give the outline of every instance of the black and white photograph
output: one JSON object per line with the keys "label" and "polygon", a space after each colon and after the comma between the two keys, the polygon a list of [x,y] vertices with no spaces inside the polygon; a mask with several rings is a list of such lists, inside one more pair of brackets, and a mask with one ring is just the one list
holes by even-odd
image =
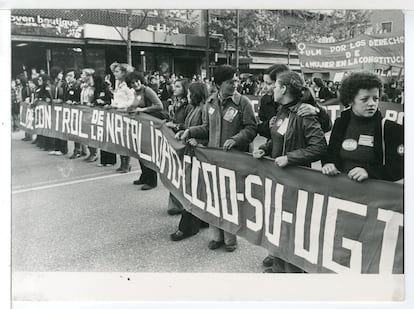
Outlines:
{"label": "black and white photograph", "polygon": [[[264,8],[252,2],[248,8],[143,8],[14,8],[2,13],[2,24],[9,24],[9,67],[10,87],[9,142],[10,146],[11,302],[18,308],[28,308],[36,302],[65,301],[386,301],[406,301],[406,223],[404,202],[405,132],[406,77],[406,11],[399,9],[288,9]],[[325,293],[317,288],[326,284]]]}

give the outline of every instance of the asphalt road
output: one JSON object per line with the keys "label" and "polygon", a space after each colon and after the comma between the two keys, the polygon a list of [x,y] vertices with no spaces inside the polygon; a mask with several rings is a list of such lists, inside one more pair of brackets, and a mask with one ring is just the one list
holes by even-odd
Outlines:
{"label": "asphalt road", "polygon": [[[174,242],[169,239],[169,234],[175,231],[179,220],[179,216],[169,216],[167,212],[168,190],[161,184],[154,190],[142,191],[131,182],[138,178],[140,173],[138,161],[132,158],[132,172],[127,174],[119,174],[115,172],[116,167],[98,167],[96,163],[86,163],[82,159],[68,160],[69,155],[62,157],[52,156],[29,143],[21,141],[24,132],[16,132],[12,136],[12,271],[119,272],[212,272],[261,273],[264,268],[261,263],[266,254],[266,249],[251,244],[240,238],[237,250],[231,253],[226,252],[223,248],[213,251],[207,248],[209,238],[208,229],[204,229],[197,235],[179,242]],[[74,145],[70,142],[70,151]]]}

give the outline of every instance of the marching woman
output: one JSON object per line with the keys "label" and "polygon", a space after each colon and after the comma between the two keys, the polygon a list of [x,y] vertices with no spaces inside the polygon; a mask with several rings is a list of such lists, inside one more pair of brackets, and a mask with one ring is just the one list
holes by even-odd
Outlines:
{"label": "marching woman", "polygon": [[[91,107],[93,106],[94,94],[95,92],[93,76],[94,77],[95,70],[90,68],[86,68],[82,70],[80,80],[81,78],[81,83],[80,104],[85,105]],[[93,162],[97,160],[97,149],[93,147],[88,147],[89,151],[89,156],[83,160],[89,162]],[[86,148],[85,144],[75,143],[77,146],[78,152],[80,152],[80,148]]]}
{"label": "marching woman", "polygon": [[[38,78],[34,80],[35,84],[37,83],[37,88],[35,92],[35,99],[43,101],[49,103],[51,102],[51,96],[50,79],[48,75],[44,74],[43,74],[38,77]],[[53,140],[49,137],[41,135],[37,135],[36,144],[39,147],[47,151],[52,150],[52,143],[50,142]]]}
{"label": "marching woman", "polygon": [[[98,75],[94,77],[93,81],[94,85],[94,100],[93,102],[94,106],[103,107],[111,104],[112,94],[109,88],[107,82],[106,84],[101,76]],[[116,154],[114,153],[107,152],[101,149],[100,152],[100,163],[97,165],[100,167],[108,166],[112,166],[116,164]]]}
{"label": "marching woman", "polygon": [[350,107],[342,112],[340,118],[336,119],[330,138],[328,150],[322,170],[323,174],[333,176],[344,172],[350,179],[360,182],[368,178],[395,181],[403,178],[403,156],[404,152],[403,133],[403,126],[391,121],[383,119],[378,107],[382,82],[378,76],[369,72],[357,72],[349,75],[343,80],[340,92],[340,101],[346,107]]}
{"label": "marching woman", "polygon": [[[279,75],[276,81],[274,91],[274,101],[280,103],[281,107],[272,123],[270,130],[271,138],[263,145],[253,152],[253,158],[260,158],[267,154],[275,159],[275,164],[282,168],[288,165],[305,166],[310,167],[312,162],[320,160],[326,151],[327,146],[323,130],[316,116],[299,116],[298,111],[302,102],[310,102],[312,97],[307,89],[301,76],[294,72],[286,72]],[[274,257],[272,269],[264,272],[303,272],[301,269],[279,258]]]}
{"label": "marching woman", "polygon": [[[167,127],[171,128],[175,133],[181,130],[185,129],[185,119],[191,112],[194,108],[194,106],[188,102],[188,91],[190,83],[188,79],[182,79],[177,79],[174,84],[174,95],[172,103],[169,107],[169,113],[172,121],[166,123]],[[176,215],[182,212],[183,208],[180,202],[171,194],[170,195],[167,211],[169,215]]]}
{"label": "marching woman", "polygon": [[[106,108],[113,108],[122,111],[126,112],[129,107],[133,104],[135,97],[135,91],[127,86],[125,80],[127,73],[134,71],[133,67],[127,64],[119,63],[115,62],[110,65],[110,68],[113,73],[115,77],[115,86],[112,103],[111,105],[106,106]],[[130,157],[126,156],[120,155],[121,162],[120,166],[116,171],[120,173],[128,173],[131,169],[130,161]]]}
{"label": "marching woman", "polygon": [[[184,125],[184,129],[194,126],[202,125],[202,113],[208,94],[207,86],[201,82],[195,82],[190,84],[188,91],[188,101],[194,107],[185,119]],[[200,227],[207,227],[208,224],[188,212],[181,206],[182,214],[177,231],[170,235],[171,240],[175,241],[179,241],[199,233]],[[209,140],[197,140],[193,138],[187,141],[193,146],[201,145],[206,146]],[[184,131],[182,130],[176,133],[176,138],[180,140]]]}
{"label": "marching woman", "polygon": [[[126,78],[126,82],[129,87],[134,90],[135,97],[133,103],[129,109],[132,112],[140,113],[141,112],[148,113],[160,119],[161,112],[163,109],[163,105],[161,101],[158,97],[154,90],[144,85],[144,75],[140,72],[132,72],[127,74]],[[149,190],[155,188],[157,185],[157,173],[143,164],[141,160],[139,160],[141,168],[141,175],[139,179],[134,181],[133,184],[138,185],[143,185],[140,190]]]}

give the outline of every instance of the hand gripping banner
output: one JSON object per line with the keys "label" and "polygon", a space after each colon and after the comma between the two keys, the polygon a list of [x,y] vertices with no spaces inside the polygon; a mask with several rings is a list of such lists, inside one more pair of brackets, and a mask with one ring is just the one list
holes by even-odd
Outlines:
{"label": "hand gripping banner", "polygon": [[130,115],[110,110],[62,104],[49,104],[39,101],[31,107],[22,103],[20,113],[20,127],[29,132],[78,142],[107,151],[142,159],[144,164],[158,172],[163,183],[188,211],[207,222],[246,239],[252,243],[267,248],[270,254],[280,257],[311,273],[352,273],[403,274],[403,185],[382,181],[368,180],[358,184],[342,175],[332,178],[314,170],[298,167],[279,168],[268,158],[256,160],[249,154],[236,151],[225,152],[219,149],[187,146],[176,140],[172,131],[164,125],[163,121],[146,114]]}

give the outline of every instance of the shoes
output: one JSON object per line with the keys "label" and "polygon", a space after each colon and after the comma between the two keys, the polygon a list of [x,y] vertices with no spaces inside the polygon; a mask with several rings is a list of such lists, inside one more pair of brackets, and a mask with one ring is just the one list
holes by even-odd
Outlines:
{"label": "shoes", "polygon": [[201,220],[200,224],[200,228],[208,228],[209,226],[210,225],[206,222]]}
{"label": "shoes", "polygon": [[87,161],[88,162],[93,162],[97,161],[98,157],[95,155],[91,156]]}
{"label": "shoes", "polygon": [[224,247],[225,251],[230,252],[232,252],[236,250],[237,246],[237,244],[233,244],[229,245],[225,244]]}
{"label": "shoes", "polygon": [[123,169],[123,167],[121,166],[115,170],[117,171],[115,172],[121,172]]}
{"label": "shoes", "polygon": [[274,262],[274,258],[272,256],[268,255],[263,261],[262,264],[263,262],[263,266],[267,267],[271,267],[272,266]]}
{"label": "shoes", "polygon": [[90,159],[90,157],[91,159],[93,155],[90,154],[88,157],[84,158],[84,161],[89,161]]}
{"label": "shoes", "polygon": [[55,155],[58,156],[63,156],[63,153],[60,151],[55,151]]}
{"label": "shoes", "polygon": [[98,163],[97,166],[99,167],[103,167],[107,165],[99,163]]}
{"label": "shoes", "polygon": [[87,153],[82,151],[80,154],[80,156],[86,156],[87,154]]}
{"label": "shoes", "polygon": [[134,180],[133,183],[135,185],[140,185],[145,184],[144,180],[141,180],[141,178],[137,180]]}
{"label": "shoes", "polygon": [[193,235],[190,235],[186,234],[179,230],[178,229],[175,233],[171,234],[170,235],[170,239],[173,241],[180,241]]}
{"label": "shoes", "polygon": [[173,209],[168,209],[167,212],[169,215],[177,215],[182,213],[182,210],[181,210],[177,208],[171,208]]}
{"label": "shoes", "polygon": [[223,241],[219,241],[211,240],[208,244],[208,248],[212,250],[213,250],[220,248],[223,244],[224,246],[224,242]]}
{"label": "shoes", "polygon": [[21,139],[23,141],[30,141],[31,139],[26,137]]}
{"label": "shoes", "polygon": [[282,268],[283,267],[279,265],[275,265],[271,267],[264,270],[263,273],[286,273],[286,271]]}
{"label": "shoes", "polygon": [[52,155],[56,155],[56,151],[51,151],[47,154]]}
{"label": "shoes", "polygon": [[264,270],[263,273],[275,273],[272,268],[268,268]]}
{"label": "shoes", "polygon": [[152,188],[156,188],[147,184],[144,184],[141,188],[141,190],[145,190],[143,191],[154,189]]}
{"label": "shoes", "polygon": [[79,153],[75,153],[68,159],[75,159],[80,157],[81,155]]}
{"label": "shoes", "polygon": [[131,171],[131,165],[130,165],[126,168],[120,168],[122,169],[118,172],[121,173],[127,173]]}

